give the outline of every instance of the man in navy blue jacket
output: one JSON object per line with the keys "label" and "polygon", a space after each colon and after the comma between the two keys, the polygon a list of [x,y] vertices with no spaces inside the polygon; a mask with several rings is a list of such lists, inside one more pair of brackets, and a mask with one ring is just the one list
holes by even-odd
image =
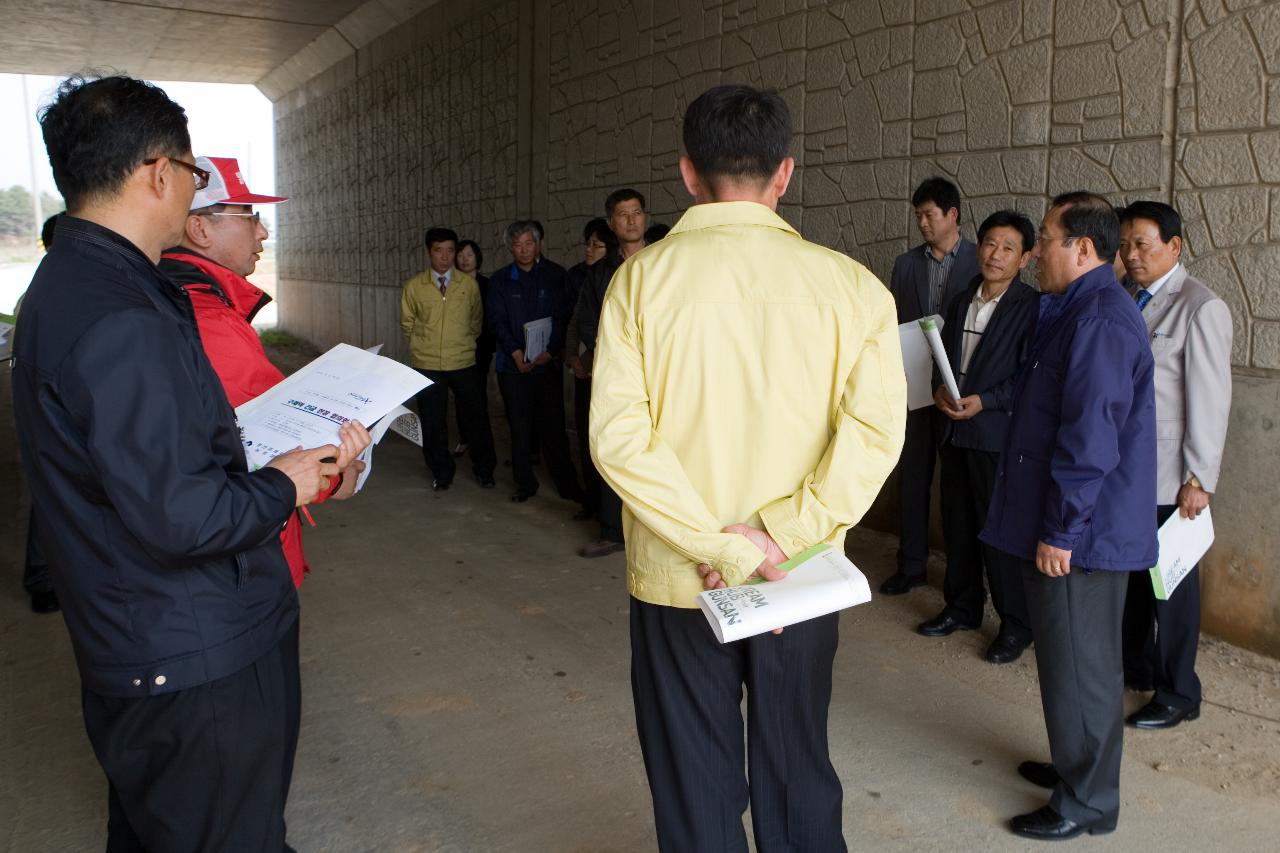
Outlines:
{"label": "man in navy blue jacket", "polygon": [[193,162],[185,113],[158,88],[128,77],[66,80],[40,120],[55,180],[69,207],[26,295],[15,347],[14,406],[22,459],[42,526],[58,534],[42,539],[82,679],[82,709],[89,740],[109,782],[108,849],[114,851],[285,851],[284,814],[299,724],[298,601],[280,543],[280,530],[295,506],[307,503],[352,457],[348,443],[279,455],[266,469],[249,472],[235,417],[202,347],[189,297],[156,267],[163,249],[178,242],[194,194],[210,177]]}
{"label": "man in navy blue jacket", "polygon": [[[562,355],[571,306],[567,297],[565,268],[541,256],[542,226],[534,220],[515,221],[506,229],[506,241],[514,262],[491,274],[486,314],[498,343],[496,372],[511,432],[513,474],[517,488],[511,500],[522,503],[535,495],[540,485],[533,471],[531,440],[536,430],[538,442],[559,495],[566,500],[580,502],[584,496],[569,454],[565,430]],[[526,324],[550,317],[553,326],[547,348],[537,355],[526,359]]]}
{"label": "man in navy blue jacket", "polygon": [[1118,243],[1118,219],[1106,199],[1087,193],[1070,193],[1054,198],[1041,226],[1036,251],[1041,289],[1040,315],[1028,358],[1015,387],[1013,409],[983,540],[1021,560],[1052,763],[1024,762],[1018,770],[1026,779],[1054,790],[1047,806],[1011,820],[1014,833],[1037,839],[1061,839],[1113,831],[1118,818],[1123,719],[1121,620],[1129,572],[1149,569],[1157,560],[1156,526],[1150,510],[1156,496],[1156,443],[1153,360],[1143,319],[1133,299],[1118,285],[1111,265]]}

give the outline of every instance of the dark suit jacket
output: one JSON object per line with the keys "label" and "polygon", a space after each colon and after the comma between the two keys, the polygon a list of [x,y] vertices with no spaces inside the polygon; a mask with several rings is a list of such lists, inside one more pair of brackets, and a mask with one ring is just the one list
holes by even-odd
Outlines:
{"label": "dark suit jacket", "polygon": [[[972,300],[983,281],[979,275],[948,303],[944,311],[943,341],[949,361],[957,377],[961,396],[980,395],[983,410],[969,420],[954,421],[939,411],[937,416],[943,421],[942,442],[950,441],[956,447],[998,453],[1003,447],[1012,405],[1012,393],[1017,373],[1025,361],[1038,314],[1039,294],[1016,277],[997,305],[972,358],[968,371],[960,378],[966,316]],[[943,383],[935,369],[934,388]]]}
{"label": "dark suit jacket", "polygon": [[[928,258],[924,255],[926,244],[919,244],[896,258],[891,275],[890,288],[896,302],[899,324],[915,321],[928,314],[929,298]],[[963,290],[979,272],[976,255],[976,244],[962,237],[944,289],[942,305],[946,305],[955,295]]]}

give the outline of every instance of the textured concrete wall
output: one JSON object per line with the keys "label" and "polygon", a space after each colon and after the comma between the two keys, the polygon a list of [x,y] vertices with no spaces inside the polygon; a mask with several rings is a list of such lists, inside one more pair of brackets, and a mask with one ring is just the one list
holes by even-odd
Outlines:
{"label": "textured concrete wall", "polygon": [[1280,4],[1258,0],[720,0],[508,0],[446,1],[278,101],[280,185],[295,198],[283,211],[281,266],[282,325],[326,345],[340,339],[400,347],[394,316],[399,282],[421,266],[420,230],[445,221],[480,239],[496,264],[501,223],[519,214],[548,223],[548,254],[572,263],[581,226],[612,188],[629,184],[647,193],[654,216],[671,224],[688,202],[676,178],[680,115],[690,99],[717,81],[747,81],[781,90],[795,112],[797,173],[782,212],[811,239],[843,249],[886,277],[894,256],[916,240],[908,200],[913,184],[928,174],[946,174],[962,187],[965,231],[993,209],[1012,205],[1038,218],[1049,194],[1088,187],[1122,202],[1141,197],[1174,201],[1186,218],[1190,267],[1228,300],[1235,318],[1234,360],[1238,375],[1226,475],[1215,505],[1220,535],[1206,572],[1206,625],[1227,637],[1280,655],[1280,581],[1274,565],[1280,539],[1271,522],[1277,500],[1280,345],[1280,269]]}

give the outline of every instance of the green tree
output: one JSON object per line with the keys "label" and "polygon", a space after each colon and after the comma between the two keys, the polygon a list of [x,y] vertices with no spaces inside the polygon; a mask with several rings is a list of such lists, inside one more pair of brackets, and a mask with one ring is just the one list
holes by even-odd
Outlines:
{"label": "green tree", "polygon": [[[5,189],[0,189],[0,238],[30,239],[38,230],[40,223],[35,223],[31,194],[25,187],[15,185]],[[65,206],[61,199],[46,193],[41,193],[42,215],[47,217],[63,210]]]}

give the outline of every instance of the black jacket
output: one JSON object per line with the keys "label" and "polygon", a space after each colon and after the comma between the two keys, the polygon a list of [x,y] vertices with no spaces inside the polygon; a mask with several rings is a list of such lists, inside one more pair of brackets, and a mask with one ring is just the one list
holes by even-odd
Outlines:
{"label": "black jacket", "polygon": [[605,295],[614,274],[622,263],[621,255],[613,251],[587,269],[576,303],[576,315],[580,339],[589,354],[595,349],[601,312]]}
{"label": "black jacket", "polygon": [[[982,283],[982,276],[976,276],[966,289],[955,295],[945,306],[942,336],[947,355],[958,382],[961,396],[980,395],[983,410],[968,420],[954,421],[938,411],[937,415],[943,423],[942,440],[962,448],[999,453],[1003,447],[1012,408],[1012,394],[1017,375],[1027,356],[1038,315],[1039,293],[1016,277],[997,305],[974,352],[968,371],[960,378],[965,321],[972,298]],[[934,388],[943,382],[935,368]]]}
{"label": "black jacket", "polygon": [[[514,351],[525,347],[524,324],[550,316],[552,320],[552,332],[548,350],[555,359],[561,357],[570,313],[574,305],[568,303],[565,268],[541,256],[529,272],[522,272],[514,262],[491,274],[485,314],[498,346],[496,368],[498,373],[518,373],[511,355]],[[538,372],[563,369],[553,363],[535,368]]]}
{"label": "black jacket", "polygon": [[[890,290],[895,300],[899,324],[915,321],[929,314],[929,261],[925,254],[927,244],[920,244],[898,256],[895,260],[890,279]],[[944,287],[941,311],[945,312],[945,306],[959,293],[963,292],[974,276],[979,274],[975,243],[961,237]]]}
{"label": "black jacket", "polygon": [[32,279],[15,344],[14,407],[23,462],[44,529],[53,582],[64,612],[85,689],[107,696],[133,697],[172,692],[230,675],[269,651],[297,619],[297,598],[278,536],[294,505],[295,489],[287,476],[273,469],[248,474],[234,414],[204,353],[188,297],[125,238],[87,221],[64,215],[57,227],[55,244]]}

